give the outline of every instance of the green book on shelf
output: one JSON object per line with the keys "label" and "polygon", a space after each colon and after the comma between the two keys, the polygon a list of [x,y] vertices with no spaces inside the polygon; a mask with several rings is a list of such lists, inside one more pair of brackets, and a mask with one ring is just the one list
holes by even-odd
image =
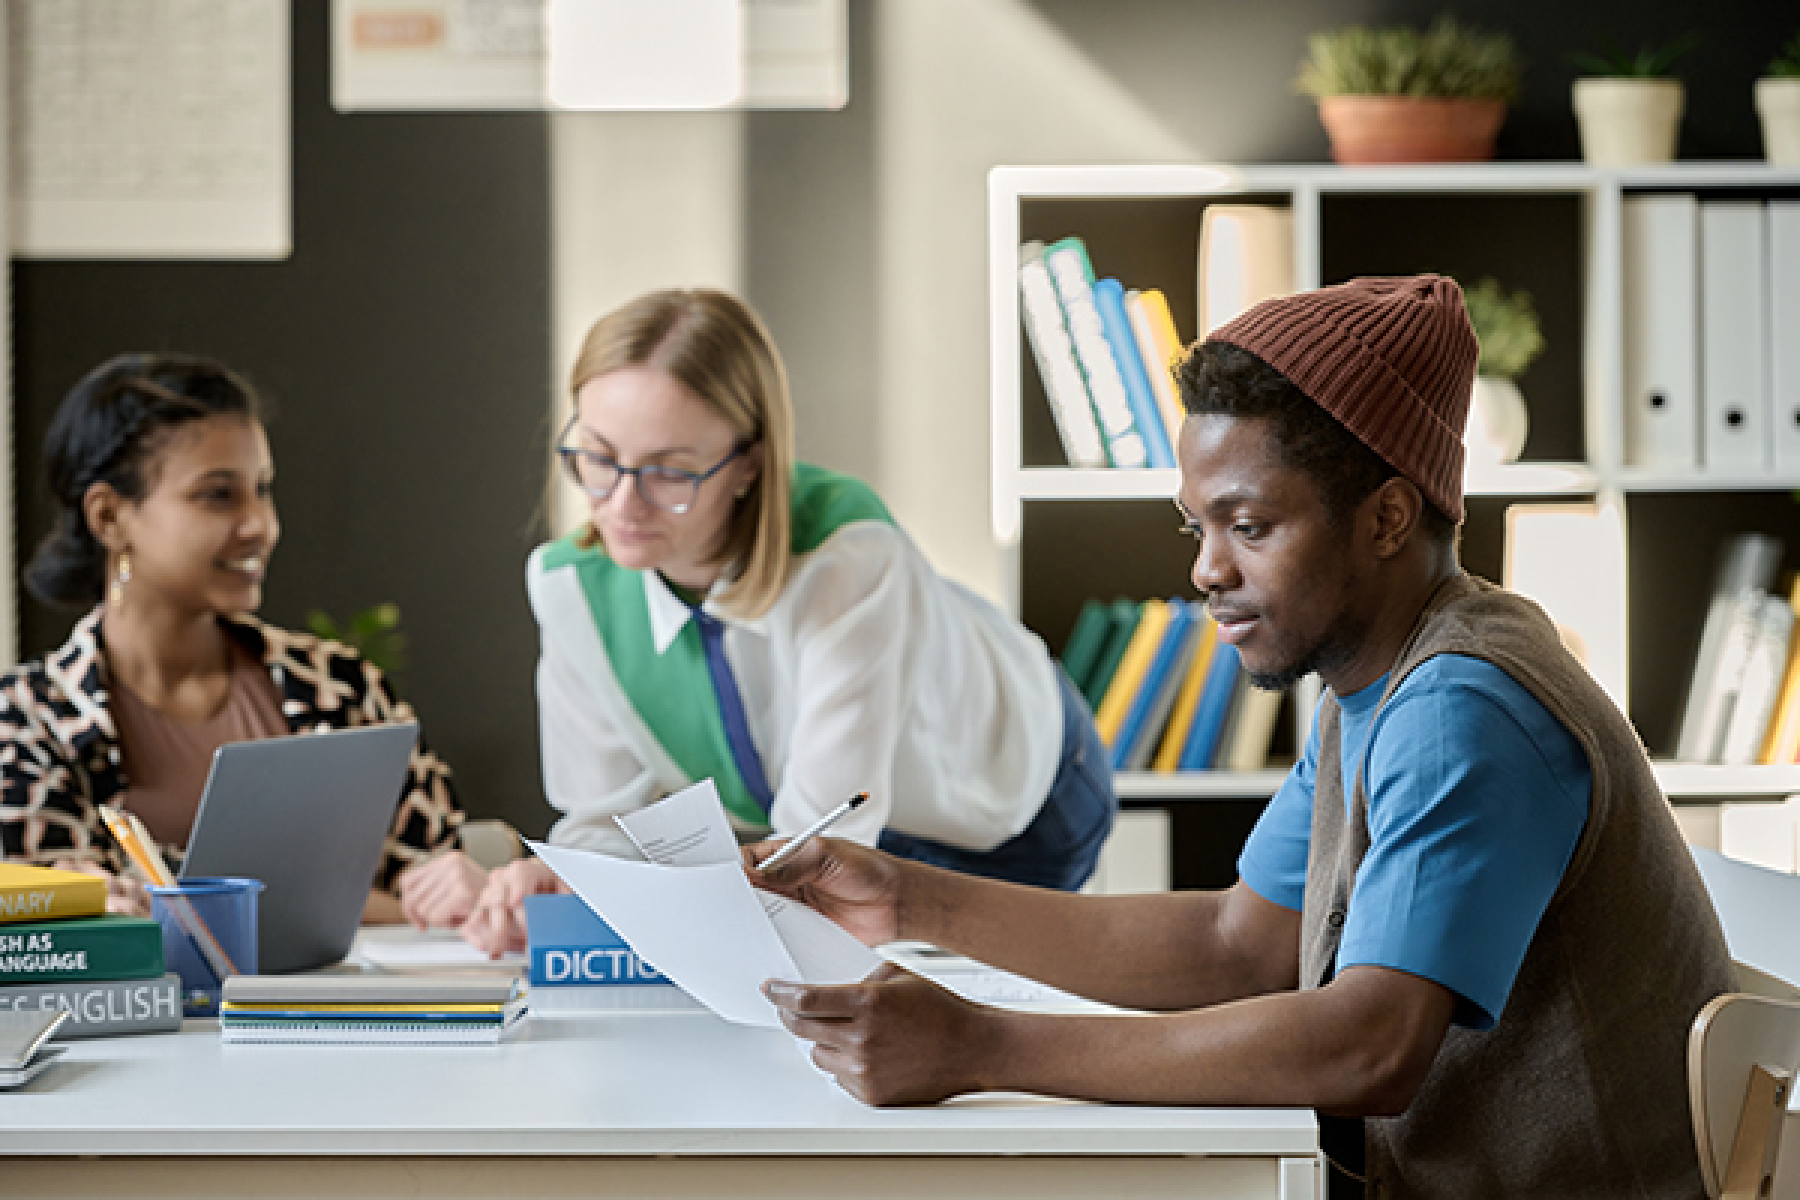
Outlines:
{"label": "green book on shelf", "polygon": [[1107,607],[1099,600],[1091,597],[1083,603],[1061,655],[1061,663],[1078,690],[1085,692],[1086,681],[1092,674],[1111,628]]}
{"label": "green book on shelf", "polygon": [[1109,628],[1093,669],[1081,691],[1093,709],[1097,711],[1136,629],[1142,610],[1141,603],[1120,597],[1106,606]]}
{"label": "green book on shelf", "polygon": [[165,974],[162,929],[157,921],[139,916],[109,915],[0,925],[0,984],[36,983],[75,979],[102,980],[149,979]]}

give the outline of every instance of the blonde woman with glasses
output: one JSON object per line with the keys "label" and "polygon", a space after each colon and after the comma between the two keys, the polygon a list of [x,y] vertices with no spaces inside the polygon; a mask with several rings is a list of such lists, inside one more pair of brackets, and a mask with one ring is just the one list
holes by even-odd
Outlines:
{"label": "blonde woman with glasses", "polygon": [[[948,869],[1047,887],[1075,889],[1090,876],[1117,809],[1107,760],[1088,710],[1036,637],[969,590],[939,575],[864,483],[794,460],[791,403],[781,358],[760,320],[740,299],[714,290],[670,290],[645,294],[599,320],[586,337],[570,380],[575,409],[557,444],[561,465],[588,501],[588,521],[575,534],[537,549],[528,568],[529,593],[542,638],[537,680],[545,788],[560,817],[551,843],[633,856],[613,819],[703,778],[712,778],[741,838],[792,836],[857,792],[870,794],[832,833]],[[525,945],[521,898],[559,886],[539,860],[525,859],[493,873],[463,934],[490,953]]]}

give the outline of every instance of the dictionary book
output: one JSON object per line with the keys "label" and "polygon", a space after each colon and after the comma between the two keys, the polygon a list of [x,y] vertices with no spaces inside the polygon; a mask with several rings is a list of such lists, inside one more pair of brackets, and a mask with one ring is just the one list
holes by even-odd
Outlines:
{"label": "dictionary book", "polygon": [[162,926],[151,918],[113,914],[57,920],[0,924],[0,984],[33,983],[72,979],[111,980],[154,978],[165,973]]}

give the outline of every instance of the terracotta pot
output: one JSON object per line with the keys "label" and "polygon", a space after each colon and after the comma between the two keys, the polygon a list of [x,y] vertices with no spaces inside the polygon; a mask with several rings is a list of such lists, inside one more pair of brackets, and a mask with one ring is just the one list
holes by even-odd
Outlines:
{"label": "terracotta pot", "polygon": [[1505,101],[1495,99],[1486,100],[1366,95],[1345,95],[1320,98],[1320,118],[1331,140],[1333,159],[1344,164],[1455,162],[1485,161],[1493,157],[1494,139],[1505,117]]}
{"label": "terracotta pot", "polygon": [[1800,166],[1800,77],[1765,77],[1755,83],[1755,104],[1761,120],[1765,158],[1772,164],[1786,166]]}
{"label": "terracotta pot", "polygon": [[1674,160],[1679,125],[1684,105],[1684,90],[1681,81],[1667,78],[1595,78],[1576,79],[1572,93],[1584,160],[1593,165],[1620,166],[1662,163]]}

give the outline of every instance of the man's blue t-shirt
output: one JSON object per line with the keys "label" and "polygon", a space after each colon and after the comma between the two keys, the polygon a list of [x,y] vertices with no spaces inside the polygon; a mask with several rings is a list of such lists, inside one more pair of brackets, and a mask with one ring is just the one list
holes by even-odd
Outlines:
{"label": "man's blue t-shirt", "polygon": [[[1388,677],[1339,700],[1343,788],[1348,806],[1359,765],[1365,782],[1371,846],[1358,870],[1336,967],[1383,965],[1436,981],[1458,994],[1456,1023],[1483,1030],[1496,1022],[1539,921],[1559,883],[1587,821],[1593,778],[1580,744],[1525,688],[1492,663],[1462,655],[1440,654],[1414,669],[1383,708],[1379,705]],[[1316,722],[1303,755],[1254,828],[1239,859],[1240,878],[1260,896],[1292,910],[1302,908],[1319,746]]]}

